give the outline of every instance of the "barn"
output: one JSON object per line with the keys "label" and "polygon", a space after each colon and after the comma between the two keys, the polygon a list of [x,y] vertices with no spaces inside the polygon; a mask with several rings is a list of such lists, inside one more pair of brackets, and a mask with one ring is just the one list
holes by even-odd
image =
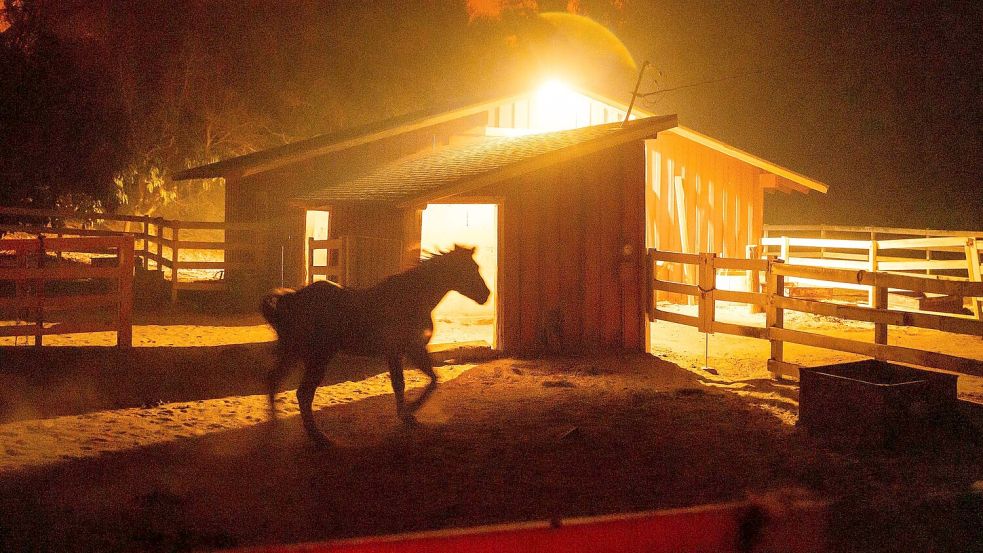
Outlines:
{"label": "barn", "polygon": [[[462,102],[185,170],[176,179],[225,178],[226,222],[268,222],[266,255],[247,276],[268,285],[296,286],[324,277],[349,286],[367,286],[418,261],[423,250],[446,247],[456,242],[478,245],[478,261],[494,293],[488,306],[478,307],[450,296],[438,309],[451,317],[490,318],[492,346],[511,353],[646,348],[646,247],[691,252],[711,251],[740,258],[762,236],[764,193],[778,191],[789,193],[826,192],[826,185],[679,125],[675,115],[653,115],[591,92],[551,82],[537,89],[494,99]],[[684,282],[696,275],[671,275]]]}

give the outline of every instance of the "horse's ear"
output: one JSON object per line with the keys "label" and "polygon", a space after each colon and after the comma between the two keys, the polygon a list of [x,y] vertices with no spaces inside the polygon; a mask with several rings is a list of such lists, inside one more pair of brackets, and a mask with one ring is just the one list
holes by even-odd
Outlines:
{"label": "horse's ear", "polygon": [[469,248],[470,247],[463,246],[459,244],[455,244],[454,249],[455,250],[462,250],[467,252],[468,254],[473,256],[477,248],[473,246]]}

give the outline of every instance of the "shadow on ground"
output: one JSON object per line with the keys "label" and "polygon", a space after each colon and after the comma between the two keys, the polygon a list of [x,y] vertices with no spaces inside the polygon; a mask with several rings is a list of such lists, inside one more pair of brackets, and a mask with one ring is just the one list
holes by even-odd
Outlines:
{"label": "shadow on ground", "polygon": [[[0,424],[17,420],[79,414],[101,410],[151,406],[165,403],[266,393],[265,376],[274,363],[274,343],[247,344],[203,347],[145,347],[125,349],[113,347],[55,347],[38,349],[30,347],[1,347],[0,352]],[[385,364],[377,360],[340,356],[330,364],[323,384],[355,380],[386,372]],[[299,377],[297,370],[282,383],[281,390],[296,388]]]}
{"label": "shadow on ground", "polygon": [[979,450],[953,443],[941,450],[836,452],[736,395],[702,385],[693,375],[659,359],[630,356],[595,359],[501,360],[485,363],[443,386],[420,416],[423,426],[411,429],[395,421],[389,397],[381,396],[319,410],[316,420],[339,445],[323,452],[310,447],[296,418],[149,447],[0,477],[0,550],[67,550],[172,551],[306,541],[694,505],[741,498],[748,494],[784,487],[803,488],[834,502],[830,522],[835,551],[955,550],[973,544],[974,496],[961,493],[983,476]]}

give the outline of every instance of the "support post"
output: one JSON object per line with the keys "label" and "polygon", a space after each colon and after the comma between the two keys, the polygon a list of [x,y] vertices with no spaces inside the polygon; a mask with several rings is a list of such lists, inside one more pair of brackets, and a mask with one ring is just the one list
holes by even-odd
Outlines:
{"label": "support post", "polygon": [[714,264],[716,253],[699,253],[698,280],[698,286],[700,293],[698,297],[698,302],[699,331],[708,334],[713,334],[713,322],[715,318],[715,305],[716,271]]}
{"label": "support post", "polygon": [[655,269],[656,265],[652,249],[647,249],[645,253],[645,281],[642,288],[645,294],[645,318],[643,331],[644,349],[645,353],[651,353],[651,325],[654,320],[656,304],[654,282],[656,275]]}
{"label": "support post", "polygon": [[172,242],[171,279],[170,300],[172,304],[177,303],[179,274],[180,226],[180,221],[172,221]]}
{"label": "support post", "polygon": [[163,220],[160,218],[156,218],[156,253],[157,257],[156,261],[157,265],[157,269],[161,274],[161,279],[163,279],[163,262],[162,264],[163,256]]}
{"label": "support post", "polygon": [[[966,241],[965,250],[969,280],[973,282],[981,282],[981,275],[980,254],[979,245],[976,239],[970,238]],[[975,297],[971,299],[971,309],[974,315],[978,320],[983,321],[983,297]]]}
{"label": "support post", "polygon": [[36,332],[34,338],[34,345],[40,348],[43,344],[44,316],[43,299],[44,295],[45,279],[43,270],[45,265],[46,249],[44,241],[44,235],[39,234],[38,239],[37,260],[36,264],[41,274],[40,278],[34,281],[35,288],[34,292],[37,302],[35,316]]}
{"label": "support post", "polygon": [[[761,293],[760,272],[752,269],[747,271],[746,276],[747,281],[746,284],[747,291],[751,293]],[[746,249],[746,259],[753,260],[760,258],[762,249],[760,245],[748,245]],[[757,304],[750,304],[748,307],[750,313],[754,314],[763,312],[764,307]]]}
{"label": "support post", "polygon": [[117,347],[132,347],[132,319],[135,242],[133,236],[125,236],[120,238],[118,246],[118,284],[117,288],[118,300],[117,331]]}
{"label": "support post", "polygon": [[144,218],[142,221],[143,232],[142,230],[142,254],[141,267],[145,270],[149,269],[149,262],[147,254],[149,250],[149,239],[150,227],[149,218]]}
{"label": "support post", "polygon": [[[878,271],[878,253],[877,234],[874,232],[870,232],[870,245],[868,258],[869,266],[869,271],[873,273]],[[871,286],[868,291],[868,305],[871,307],[875,307],[877,291],[875,287]]]}
{"label": "support post", "polygon": [[[873,298],[872,307],[876,309],[887,309],[888,305],[888,288],[884,287],[873,287]],[[885,323],[875,323],[874,328],[874,342],[877,344],[887,344],[888,340],[888,325]]]}
{"label": "support post", "polygon": [[775,273],[772,269],[773,263],[782,263],[783,260],[769,261],[766,279],[766,288],[768,296],[766,314],[766,326],[770,343],[770,357],[768,361],[768,369],[774,378],[781,379],[783,375],[784,355],[783,342],[772,337],[771,328],[783,328],[784,322],[784,309],[777,306],[777,298],[784,297],[784,276]]}

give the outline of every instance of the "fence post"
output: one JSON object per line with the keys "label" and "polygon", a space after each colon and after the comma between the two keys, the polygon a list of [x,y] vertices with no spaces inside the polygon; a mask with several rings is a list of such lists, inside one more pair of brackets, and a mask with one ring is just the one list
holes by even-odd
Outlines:
{"label": "fence post", "polygon": [[773,263],[782,263],[784,260],[769,260],[766,278],[767,307],[766,312],[766,327],[770,344],[770,357],[768,361],[768,369],[774,378],[781,379],[783,375],[784,355],[783,341],[773,338],[771,328],[783,328],[784,322],[784,309],[777,306],[776,298],[784,297],[784,276],[775,273],[772,269]]}
{"label": "fence post", "polygon": [[655,263],[652,249],[645,249],[645,281],[643,284],[643,288],[645,295],[645,321],[643,330],[644,350],[647,353],[651,353],[652,348],[651,335],[651,324],[654,320],[655,301],[653,281],[655,277]]}
{"label": "fence post", "polygon": [[[873,273],[878,271],[878,246],[875,232],[870,232],[870,245],[868,257],[869,267],[869,271]],[[877,295],[877,291],[875,287],[871,286],[868,291],[868,306],[872,307],[876,307]],[[881,307],[886,307],[886,303]]]}
{"label": "fence post", "polygon": [[117,337],[117,347],[132,347],[132,317],[133,295],[134,259],[135,242],[133,236],[125,236],[119,238],[118,253],[118,281],[117,292],[118,296]]}
{"label": "fence post", "polygon": [[141,267],[145,270],[149,269],[149,261],[147,257],[147,254],[149,250],[149,237],[150,227],[149,218],[145,217],[142,221],[143,228],[142,237],[142,251],[143,253],[141,263]]}
{"label": "fence post", "polygon": [[157,229],[156,238],[157,271],[161,272],[161,279],[163,279],[163,275],[164,265],[162,261],[163,259],[163,218],[156,218],[156,225]]}
{"label": "fence post", "polygon": [[43,270],[45,265],[46,250],[44,240],[44,235],[38,234],[37,265],[40,274],[40,278],[34,281],[35,288],[34,293],[37,302],[35,314],[36,328],[34,339],[34,345],[40,348],[43,344],[44,316],[43,302],[45,279]]}
{"label": "fence post", "polygon": [[[980,254],[979,246],[975,238],[968,238],[965,247],[965,251],[968,267],[968,276],[970,281],[979,282],[983,279],[981,275]],[[971,308],[975,317],[979,320],[983,322],[983,297],[975,297],[971,299]]]}
{"label": "fence post", "polygon": [[[872,307],[875,309],[887,309],[888,305],[888,287],[873,287],[873,300]],[[877,344],[887,344],[888,340],[888,325],[885,323],[875,323],[874,328],[874,342]]]}
{"label": "fence post", "polygon": [[180,221],[171,221],[172,235],[172,250],[171,273],[172,277],[171,281],[170,300],[173,305],[177,300],[179,273],[179,257],[180,225]]}
{"label": "fence post", "polygon": [[714,261],[716,253],[699,253],[698,280],[699,293],[698,302],[699,331],[708,334],[713,333],[713,322],[715,318],[715,304],[716,272]]}
{"label": "fence post", "polygon": [[[748,292],[753,293],[761,293],[760,272],[757,270],[751,269],[746,272],[746,287]],[[762,249],[760,245],[748,245],[746,248],[746,256],[748,260],[755,260],[760,258]],[[755,304],[748,305],[749,313],[761,313],[764,309],[761,305]]]}
{"label": "fence post", "polygon": [[790,253],[790,240],[787,235],[782,237],[782,242],[780,248],[780,258],[784,261],[788,261]]}

